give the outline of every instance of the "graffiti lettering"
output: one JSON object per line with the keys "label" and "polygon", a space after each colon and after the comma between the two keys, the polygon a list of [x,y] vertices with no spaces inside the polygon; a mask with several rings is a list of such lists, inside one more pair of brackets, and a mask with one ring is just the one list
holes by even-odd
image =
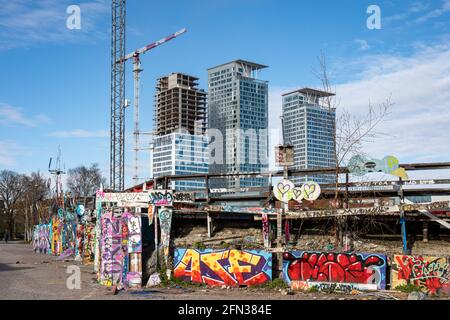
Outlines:
{"label": "graffiti lettering", "polygon": [[172,206],[173,204],[173,195],[172,191],[168,190],[164,190],[166,191],[151,191],[149,194],[150,200],[154,206]]}
{"label": "graffiti lettering", "polygon": [[[283,276],[286,282],[290,285],[292,281],[297,280],[304,281],[325,282],[352,283],[369,284],[369,281],[377,282],[371,284],[376,284],[378,289],[385,289],[386,283],[386,256],[375,254],[368,254],[329,253],[301,251],[296,251],[292,252],[285,252],[283,255]],[[378,273],[378,276],[374,277],[374,273]]]}
{"label": "graffiti lettering", "polygon": [[291,282],[291,287],[293,290],[306,291],[312,289],[310,288],[315,288],[319,291],[324,292],[341,292],[349,294],[354,290],[362,291],[371,290],[377,290],[377,285],[373,284],[342,283],[323,282],[301,281],[296,280]]}
{"label": "graffiti lettering", "polygon": [[193,193],[180,192],[176,192],[173,194],[174,198],[174,202],[192,203],[195,202],[195,198]]}
{"label": "graffiti lettering", "polygon": [[424,291],[431,294],[435,294],[441,291],[450,292],[450,267],[445,258],[432,257],[416,256],[395,255],[392,265],[392,287],[395,288],[400,285],[411,284],[419,287]]}
{"label": "graffiti lettering", "polygon": [[259,285],[271,280],[272,274],[272,258],[271,253],[258,250],[214,250],[208,249],[204,250],[184,249],[176,249],[174,258],[175,266],[174,273],[175,277],[188,281],[199,283],[203,283],[212,286],[219,286],[223,285],[232,286],[246,286]]}

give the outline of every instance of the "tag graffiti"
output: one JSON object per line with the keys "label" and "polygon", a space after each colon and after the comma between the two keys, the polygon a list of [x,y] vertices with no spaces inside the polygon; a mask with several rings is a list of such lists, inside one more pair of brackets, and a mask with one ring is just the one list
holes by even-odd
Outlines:
{"label": "tag graffiti", "polygon": [[450,267],[445,258],[432,257],[416,256],[395,255],[392,265],[392,287],[395,288],[402,285],[409,284],[419,287],[423,291],[432,294],[436,294],[442,291],[450,292]]}

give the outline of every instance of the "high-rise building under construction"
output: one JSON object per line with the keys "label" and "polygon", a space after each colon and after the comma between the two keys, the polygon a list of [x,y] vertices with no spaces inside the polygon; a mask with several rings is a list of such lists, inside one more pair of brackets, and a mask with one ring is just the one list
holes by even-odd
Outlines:
{"label": "high-rise building under construction", "polygon": [[[206,133],[206,92],[198,88],[198,78],[180,73],[173,73],[157,80],[154,117],[154,130],[155,134],[153,143],[152,162],[151,170],[153,178],[170,175],[183,175],[208,173],[208,160],[206,151],[208,144]],[[184,181],[174,181],[170,187],[176,190],[192,190],[205,188],[204,180],[186,180]]]}

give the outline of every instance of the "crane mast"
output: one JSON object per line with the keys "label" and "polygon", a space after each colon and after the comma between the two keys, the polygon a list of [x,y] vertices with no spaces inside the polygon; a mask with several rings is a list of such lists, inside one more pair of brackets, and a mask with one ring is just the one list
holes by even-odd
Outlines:
{"label": "crane mast", "polygon": [[119,59],[125,55],[125,41],[126,19],[126,0],[112,0],[111,49],[111,112],[110,125],[110,188],[121,192],[124,188],[124,145],[125,117],[124,109],[125,97],[125,63],[116,63]]}
{"label": "crane mast", "polygon": [[119,59],[115,60],[117,65],[124,65],[127,60],[133,59],[134,87],[134,156],[134,170],[133,179],[135,184],[138,184],[138,180],[139,162],[138,154],[140,149],[139,146],[139,138],[140,134],[139,125],[139,112],[140,90],[140,74],[143,70],[141,68],[141,64],[140,55],[145,53],[173,39],[188,31],[184,28],[170,35],[155,42],[151,43],[146,46],[126,55],[122,55]]}

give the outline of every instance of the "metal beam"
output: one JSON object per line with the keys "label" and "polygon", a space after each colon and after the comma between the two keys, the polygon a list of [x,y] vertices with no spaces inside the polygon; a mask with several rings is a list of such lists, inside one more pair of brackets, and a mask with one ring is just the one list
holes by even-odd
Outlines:
{"label": "metal beam", "polygon": [[121,63],[116,63],[116,61],[125,55],[125,39],[126,17],[126,0],[112,0],[112,13],[111,36],[111,105],[110,132],[110,188],[121,192],[124,188],[124,147],[125,115],[124,111],[125,95],[125,64]]}

